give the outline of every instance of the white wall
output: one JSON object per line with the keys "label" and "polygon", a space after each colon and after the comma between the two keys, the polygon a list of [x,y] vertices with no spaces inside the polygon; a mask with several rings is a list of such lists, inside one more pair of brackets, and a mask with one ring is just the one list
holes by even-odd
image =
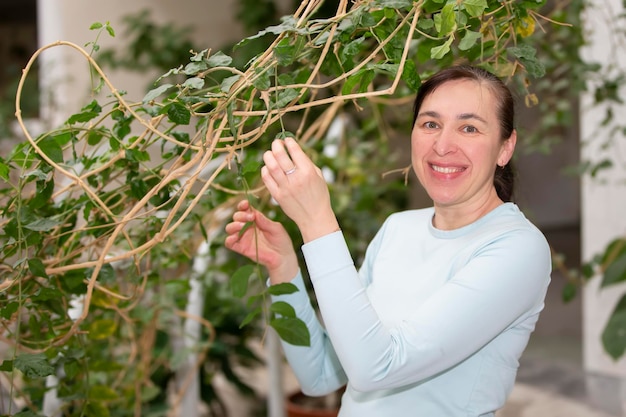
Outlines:
{"label": "white wall", "polygon": [[[601,252],[608,242],[617,237],[626,235],[626,169],[622,156],[626,155],[626,141],[622,140],[615,141],[610,149],[602,149],[600,145],[611,126],[601,130],[600,134],[594,133],[603,119],[605,108],[591,108],[593,98],[588,94],[582,96],[581,131],[581,138],[583,142],[593,139],[590,144],[583,144],[581,157],[597,160],[610,155],[618,164],[612,169],[603,173],[599,181],[586,177],[582,180],[582,252],[583,260],[588,260],[596,254]],[[605,289],[599,289],[600,277],[596,277],[585,287],[583,300],[584,366],[587,373],[588,389],[595,402],[600,406],[619,415],[626,415],[626,357],[616,362],[605,353],[601,343],[601,334],[609,316],[621,295],[626,293],[626,286],[622,285]],[[603,62],[605,65],[616,64],[626,69],[626,47],[621,36],[621,47],[611,42],[617,39],[615,29],[607,25],[607,19],[624,12],[621,0],[594,0],[595,7],[589,7],[585,22],[589,35],[589,45],[581,51],[587,60]],[[614,110],[619,123],[623,124],[626,106]],[[626,89],[622,87],[621,95],[626,101]]]}
{"label": "white wall", "polygon": [[[146,10],[150,11],[151,20],[158,24],[175,22],[177,26],[191,26],[195,29],[192,36],[198,46],[215,50],[228,42],[237,41],[243,38],[243,29],[235,19],[238,1],[232,0],[111,0],[99,2],[79,0],[38,0],[38,13],[39,45],[43,46],[60,40],[72,42],[82,47],[87,43],[95,41],[96,31],[88,30],[92,23],[108,21],[116,31],[115,39],[103,34],[97,42],[104,48],[124,46],[123,34],[125,26],[122,20],[124,16]],[[42,62],[45,69],[42,73],[42,83],[46,84],[56,92],[57,105],[51,110],[54,123],[62,122],[65,118],[79,110],[82,105],[88,103],[90,92],[89,71],[85,59],[76,52],[66,47],[58,47],[45,52],[42,56]],[[155,79],[161,74],[132,74],[120,72],[107,73],[117,90],[126,90],[129,101],[138,101],[143,97],[147,83]]]}

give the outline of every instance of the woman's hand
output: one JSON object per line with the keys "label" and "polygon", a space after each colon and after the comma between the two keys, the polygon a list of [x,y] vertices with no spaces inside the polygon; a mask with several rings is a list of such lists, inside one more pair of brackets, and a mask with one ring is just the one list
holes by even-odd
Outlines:
{"label": "woman's hand", "polygon": [[[225,226],[227,236],[225,242],[226,247],[266,267],[272,284],[290,281],[296,276],[299,268],[296,254],[291,239],[282,225],[269,219],[260,212],[252,208],[247,200],[239,202],[236,211],[233,215],[233,221]],[[252,223],[250,227],[243,230],[248,223]]]}
{"label": "woman's hand", "polygon": [[321,171],[303,151],[293,138],[287,137],[285,141],[275,140],[272,144],[271,150],[266,152],[263,157],[265,164],[261,172],[262,178],[271,195],[275,199],[286,214],[297,224],[305,243],[338,230],[339,226],[331,206],[328,188]]}

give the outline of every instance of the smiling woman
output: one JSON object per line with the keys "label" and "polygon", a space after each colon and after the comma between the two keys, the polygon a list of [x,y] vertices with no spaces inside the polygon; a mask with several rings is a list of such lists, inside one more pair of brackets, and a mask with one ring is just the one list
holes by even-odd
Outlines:
{"label": "smiling woman", "polygon": [[[415,102],[414,126],[412,134],[412,162],[415,173],[433,201],[436,209],[434,225],[447,230],[461,227],[478,219],[499,205],[512,199],[512,175],[507,175],[511,170],[510,164],[517,138],[513,125],[513,99],[508,89],[497,79],[485,71],[471,67],[457,67],[434,76],[422,86]],[[502,180],[495,181],[500,175],[511,179],[502,187]]]}
{"label": "smiling woman", "polygon": [[[501,187],[497,178],[511,159],[516,143],[512,94],[500,80],[483,69],[462,66],[441,70],[421,86],[415,101],[415,121],[412,136],[412,163],[415,173],[433,201],[433,208],[395,213],[388,218],[370,244],[360,270],[355,267],[330,203],[328,188],[320,171],[292,138],[276,141],[264,156],[263,181],[284,212],[297,224],[304,241],[302,249],[325,327],[317,319],[304,286],[292,242],[281,224],[270,220],[245,201],[240,203],[231,223],[226,226],[226,246],[267,266],[271,285],[292,281],[301,291],[274,298],[289,302],[307,325],[312,339],[309,347],[295,346],[283,341],[285,353],[306,395],[324,395],[347,383],[339,416],[492,416],[502,407],[514,384],[519,360],[542,309],[551,271],[550,249],[543,235],[510,200],[512,189]],[[252,221],[257,227],[246,227]]]}

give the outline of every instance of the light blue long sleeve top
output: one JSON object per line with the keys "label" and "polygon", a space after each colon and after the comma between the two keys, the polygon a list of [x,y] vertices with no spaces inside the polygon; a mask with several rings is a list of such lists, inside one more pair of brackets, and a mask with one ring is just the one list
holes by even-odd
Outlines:
{"label": "light blue long sleeve top", "polygon": [[434,209],[412,210],[393,214],[385,222],[368,247],[363,265],[357,272],[341,231],[330,234],[305,244],[302,249],[324,325],[320,323],[307,295],[301,273],[291,281],[301,289],[297,293],[274,298],[289,302],[307,325],[311,334],[311,347],[299,347],[283,342],[283,350],[305,394],[316,396],[330,392],[347,383],[339,417],[377,417],[384,416],[455,417],[494,416],[496,410],[502,407],[513,386],[520,358],[542,309],[551,271],[550,249],[542,233],[527,220],[515,204],[506,202],[470,225],[450,231],[438,230],[432,224]]}

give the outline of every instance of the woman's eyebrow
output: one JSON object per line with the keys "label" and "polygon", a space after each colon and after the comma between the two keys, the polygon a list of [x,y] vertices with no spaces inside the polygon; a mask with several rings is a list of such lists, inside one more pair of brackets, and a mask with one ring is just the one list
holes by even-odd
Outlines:
{"label": "woman's eyebrow", "polygon": [[487,124],[487,121],[478,115],[474,113],[463,113],[459,115],[458,114],[457,119],[462,120],[476,119],[477,120],[483,123]]}
{"label": "woman's eyebrow", "polygon": [[440,116],[440,114],[434,111],[423,111],[425,112],[420,112],[417,117],[419,117],[417,118],[428,116],[426,117],[439,118]]}

